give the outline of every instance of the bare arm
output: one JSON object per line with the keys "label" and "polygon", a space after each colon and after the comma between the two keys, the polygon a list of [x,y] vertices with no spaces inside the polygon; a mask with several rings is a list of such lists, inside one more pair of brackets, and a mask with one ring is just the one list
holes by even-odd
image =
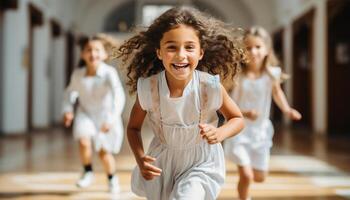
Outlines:
{"label": "bare arm", "polygon": [[139,102],[137,98],[133,107],[130,114],[129,122],[127,126],[127,136],[129,144],[133,152],[137,162],[139,162],[140,158],[144,156],[144,150],[141,135],[141,129],[144,119],[146,115],[146,111],[142,110],[142,109]]}
{"label": "bare arm", "polygon": [[138,99],[136,96],[136,100],[134,105],[131,111],[130,116],[129,122],[127,128],[127,136],[129,144],[134,154],[137,163],[140,169],[140,171],[142,175],[146,180],[150,180],[154,178],[156,176],[160,176],[161,171],[162,170],[158,168],[151,164],[151,162],[156,161],[154,160],[156,159],[146,155],[145,154],[142,141],[141,132],[141,128],[147,112],[142,109]]}
{"label": "bare arm", "polygon": [[69,84],[65,90],[64,92],[63,103],[63,122],[65,127],[67,127],[71,126],[73,119],[74,119],[73,106],[76,102],[79,95],[78,91],[77,90],[78,86],[77,77],[78,75],[76,71],[74,71],[71,76]]}
{"label": "bare arm", "polygon": [[284,114],[285,114],[289,117],[294,120],[300,120],[301,118],[301,114],[296,110],[292,108],[291,108],[283,91],[281,88],[280,83],[276,81],[275,83],[274,81],[272,93],[274,101]]}
{"label": "bare arm", "polygon": [[222,85],[221,87],[221,92],[223,100],[222,107],[221,105],[220,111],[224,116],[227,121],[224,125],[218,128],[215,127],[209,124],[200,124],[199,126],[201,130],[201,134],[203,138],[207,139],[208,143],[211,144],[219,143],[220,142],[227,138],[231,137],[237,134],[243,129],[244,125],[244,123],[243,116],[238,107],[233,101],[227,93],[224,87]]}
{"label": "bare arm", "polygon": [[252,109],[250,110],[241,110],[242,114],[245,118],[247,118],[251,120],[256,120],[258,118],[259,114],[256,110]]}
{"label": "bare arm", "polygon": [[221,87],[223,102],[220,111],[224,116],[227,121],[224,125],[218,128],[218,132],[220,133],[221,137],[220,141],[222,141],[227,138],[235,135],[239,133],[244,127],[244,123],[243,116],[239,108],[238,107],[227,93],[224,87],[222,85]]}

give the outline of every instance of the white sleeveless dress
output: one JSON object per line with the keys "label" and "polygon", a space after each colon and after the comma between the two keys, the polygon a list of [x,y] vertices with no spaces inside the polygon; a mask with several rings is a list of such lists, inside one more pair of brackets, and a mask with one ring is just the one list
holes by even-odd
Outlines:
{"label": "white sleeveless dress", "polygon": [[154,137],[146,154],[156,158],[154,165],[162,169],[161,176],[149,181],[144,180],[137,165],[132,174],[132,191],[139,196],[144,196],[151,200],[186,199],[202,199],[209,200],[216,199],[220,191],[220,187],[224,183],[225,169],[224,153],[221,144],[210,145],[200,137],[198,123],[208,123],[216,125],[218,120],[216,112],[221,106],[222,102],[220,83],[218,76],[213,76],[203,72],[197,71],[193,72],[193,77],[184,90],[182,97],[176,98],[170,98],[170,93],[167,84],[164,70],[163,72],[145,79],[139,79],[138,84],[138,95],[141,106],[148,114],[154,134]]}
{"label": "white sleeveless dress", "polygon": [[266,73],[257,79],[252,80],[247,78],[242,74],[239,78],[239,83],[237,87],[231,92],[230,96],[237,104],[241,110],[248,110],[255,109],[259,114],[258,118],[254,121],[246,118],[245,121],[245,127],[240,134],[232,138],[225,140],[225,154],[229,159],[232,155],[232,150],[236,145],[243,144],[247,145],[254,149],[255,148],[262,148],[260,147],[269,148],[272,146],[272,139],[274,131],[273,126],[269,118],[270,116],[270,111],[272,98],[273,77],[275,79],[279,80],[281,75],[281,69],[278,67],[270,67],[270,70],[272,77]]}

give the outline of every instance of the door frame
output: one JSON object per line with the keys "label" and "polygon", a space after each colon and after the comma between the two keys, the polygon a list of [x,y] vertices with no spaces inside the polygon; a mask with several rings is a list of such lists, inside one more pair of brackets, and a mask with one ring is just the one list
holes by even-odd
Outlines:
{"label": "door frame", "polygon": [[28,6],[28,17],[29,21],[28,26],[29,29],[28,34],[28,63],[27,84],[27,129],[32,131],[33,127],[32,119],[33,107],[33,78],[34,74],[33,69],[34,65],[33,61],[35,60],[33,59],[34,53],[34,39],[33,41],[34,33],[34,28],[38,27],[43,25],[44,21],[43,17],[43,13],[41,10],[31,3],[29,3]]}

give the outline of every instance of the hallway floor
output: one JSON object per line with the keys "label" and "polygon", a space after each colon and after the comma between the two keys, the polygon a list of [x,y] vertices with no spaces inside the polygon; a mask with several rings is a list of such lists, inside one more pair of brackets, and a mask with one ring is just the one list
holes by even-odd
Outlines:
{"label": "hallway floor", "polygon": [[[116,156],[117,166],[117,173],[119,177],[122,190],[119,194],[112,195],[107,192],[107,184],[105,176],[102,171],[102,165],[95,155],[93,164],[96,175],[95,181],[92,186],[86,189],[77,189],[74,184],[79,176],[80,164],[77,145],[73,140],[69,131],[60,128],[56,128],[44,131],[37,131],[28,133],[24,136],[0,136],[0,199],[23,200],[61,200],[65,199],[80,200],[121,199],[126,200],[143,199],[132,194],[130,190],[130,180],[131,170],[136,164],[126,141],[120,154]],[[276,128],[276,133],[274,139],[275,143],[272,152],[270,174],[265,183],[252,185],[253,200],[333,200],[350,199],[350,145],[349,138],[334,135],[330,137],[314,136],[307,131]],[[231,163],[227,161],[227,176],[225,184],[218,199],[223,200],[233,199],[237,197],[236,191],[237,177],[236,167]],[[146,147],[151,137],[150,131],[146,129],[144,133]]]}

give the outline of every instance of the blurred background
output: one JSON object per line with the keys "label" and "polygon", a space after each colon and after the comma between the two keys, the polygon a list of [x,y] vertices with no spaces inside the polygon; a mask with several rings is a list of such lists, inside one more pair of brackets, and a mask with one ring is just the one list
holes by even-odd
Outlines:
{"label": "blurred background", "polygon": [[[281,62],[282,69],[292,77],[282,85],[290,103],[303,114],[303,119],[297,123],[286,120],[274,105],[271,118],[275,126],[275,135],[271,163],[271,178],[264,184],[259,184],[252,189],[257,199],[347,199],[350,195],[350,38],[350,0],[159,0],[0,0],[0,199],[139,199],[130,192],[130,173],[135,162],[125,139],[122,152],[117,156],[118,174],[122,179],[122,194],[112,197],[106,193],[104,180],[101,176],[92,189],[82,191],[75,188],[74,183],[80,169],[77,144],[73,141],[70,129],[64,129],[62,125],[62,104],[63,92],[68,83],[71,73],[77,66],[80,54],[77,43],[79,37],[102,32],[110,34],[122,41],[134,34],[131,30],[135,26],[147,26],[156,17],[167,9],[177,5],[185,5],[195,7],[237,27],[247,28],[253,25],[260,25],[266,28],[272,35],[276,52]],[[235,192],[237,176],[235,167],[228,162],[228,180],[219,199],[231,199],[237,196]],[[135,96],[129,95],[123,115],[125,127]],[[124,84],[127,77],[120,62],[112,61]],[[147,144],[152,134],[146,127],[145,132]],[[102,173],[102,164],[96,160],[96,170]],[[128,95],[128,87],[124,89]]]}

